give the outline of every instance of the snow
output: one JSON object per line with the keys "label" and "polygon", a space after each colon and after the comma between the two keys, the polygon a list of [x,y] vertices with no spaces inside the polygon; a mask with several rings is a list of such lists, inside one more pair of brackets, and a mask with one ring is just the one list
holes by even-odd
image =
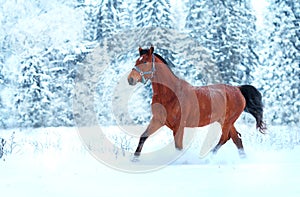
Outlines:
{"label": "snow", "polygon": [[[283,2],[251,0],[253,10],[247,8],[248,2],[244,2],[238,7],[207,1],[181,1],[177,0],[159,1],[158,14],[153,11],[152,4],[136,6],[136,0],[130,3],[110,4],[106,1],[86,0],[74,0],[66,2],[60,0],[46,1],[3,0],[0,7],[0,22],[2,26],[0,30],[0,137],[6,140],[3,156],[0,160],[0,196],[27,196],[31,197],[42,196],[74,197],[89,196],[265,196],[299,196],[300,159],[299,98],[298,73],[297,52],[295,37],[295,18],[292,1]],[[243,114],[235,127],[241,133],[247,157],[241,160],[234,144],[230,141],[223,146],[217,154],[199,158],[208,128],[186,129],[184,151],[177,151],[174,147],[172,132],[164,127],[148,139],[138,160],[132,156],[138,142],[138,138],[145,127],[131,124],[148,122],[150,115],[150,86],[142,86],[128,92],[127,81],[123,81],[126,87],[117,85],[131,68],[138,54],[137,45],[147,46],[154,42],[156,51],[175,64],[174,72],[195,85],[223,82],[221,72],[214,62],[212,57],[227,68],[225,74],[231,84],[252,83],[262,91],[265,104],[265,118],[268,125],[268,135],[263,135],[256,131],[253,118]],[[51,127],[35,129],[24,129],[31,126],[73,126],[72,93],[76,74],[82,74],[83,83],[91,84],[98,83],[94,106],[101,115],[98,121],[107,125],[103,128],[103,135],[94,135],[107,142],[103,143],[92,135],[85,137],[79,128],[65,127]],[[234,51],[243,61],[229,64]],[[167,30],[163,28],[152,29],[163,21],[165,26],[175,30]],[[134,30],[134,37],[126,28],[139,26],[142,31]],[[226,34],[219,33],[220,21],[226,26]],[[30,80],[32,84],[27,88],[23,88],[24,82]],[[33,76],[41,78],[40,83],[34,83]],[[117,88],[123,89],[117,96],[113,91]],[[193,36],[200,39],[202,46],[195,42]],[[43,94],[36,98],[36,90],[40,90]],[[142,12],[153,14],[140,18]],[[226,48],[239,49],[227,53]],[[251,50],[243,40],[249,40]],[[127,126],[107,126],[115,123]],[[116,117],[109,117],[112,109]],[[111,36],[116,39],[109,40],[103,39]],[[83,88],[85,92],[90,93],[89,88]],[[254,10],[256,19],[251,15]],[[125,117],[129,112],[132,117]]]}
{"label": "snow", "polygon": [[[1,196],[46,196],[78,197],[85,196],[95,197],[102,196],[210,196],[220,196],[225,194],[229,196],[271,196],[276,195],[297,196],[300,191],[298,185],[300,174],[299,146],[278,150],[271,147],[265,148],[257,147],[254,142],[251,146],[245,137],[244,142],[247,155],[246,159],[239,158],[235,147],[231,141],[224,145],[216,155],[210,155],[201,160],[198,156],[201,147],[194,144],[200,139],[195,138],[192,144],[177,161],[162,168],[144,173],[128,173],[110,168],[99,161],[89,153],[81,141],[76,128],[48,128],[29,130],[9,130],[1,131],[1,134],[8,142],[14,131],[14,141],[17,146],[13,149],[12,154],[6,154],[0,164],[0,172],[1,176],[0,183]],[[162,135],[152,137],[158,141],[163,141]],[[145,143],[145,149],[152,147],[151,141]],[[124,157],[120,154],[115,160],[123,161]],[[141,165],[146,165],[141,158],[137,163]],[[160,155],[156,160],[165,156]],[[114,130],[121,129],[115,126]],[[133,165],[138,165],[133,162],[129,161]],[[112,126],[107,131],[113,130]]]}
{"label": "snow", "polygon": [[263,27],[265,18],[264,14],[265,14],[266,9],[269,5],[268,1],[264,0],[251,0],[252,5],[254,9],[254,10],[256,13],[257,22],[256,23],[259,28]]}

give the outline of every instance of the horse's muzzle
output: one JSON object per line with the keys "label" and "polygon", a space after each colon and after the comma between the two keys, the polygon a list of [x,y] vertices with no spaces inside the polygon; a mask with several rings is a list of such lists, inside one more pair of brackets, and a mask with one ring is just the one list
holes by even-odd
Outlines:
{"label": "horse's muzzle", "polygon": [[129,85],[136,85],[137,81],[136,83],[136,79],[135,81],[133,77],[129,77],[131,78],[128,78],[128,81]]}

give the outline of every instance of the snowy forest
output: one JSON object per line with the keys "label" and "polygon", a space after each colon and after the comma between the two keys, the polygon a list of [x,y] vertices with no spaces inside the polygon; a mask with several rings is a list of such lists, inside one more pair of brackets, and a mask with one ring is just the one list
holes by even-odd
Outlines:
{"label": "snowy forest", "polygon": [[[0,0],[0,196],[52,197],[57,196],[71,197],[128,196],[221,196],[225,194],[229,196],[299,196],[300,134],[300,0],[96,0]],[[264,117],[267,127],[266,135],[256,131],[254,118],[248,113],[243,113],[234,125],[244,145],[246,156],[242,157],[231,139],[216,154],[208,153],[217,145],[221,135],[221,125],[216,123],[200,128],[185,128],[182,151],[176,150],[172,131],[164,126],[147,140],[139,158],[134,157],[134,152],[151,117],[150,105],[152,95],[151,82],[130,86],[126,78],[139,57],[139,47],[148,48],[152,45],[166,61],[175,75],[197,86],[221,83],[236,85],[252,84],[261,92],[264,108]],[[205,148],[207,154],[201,154]]]}
{"label": "snowy forest", "polygon": [[[125,1],[115,0],[74,0],[64,1],[60,0],[44,1],[1,0],[0,7],[0,51],[0,125],[1,129],[14,128],[77,126],[74,120],[78,115],[73,105],[77,93],[92,94],[93,101],[91,107],[97,111],[97,117],[100,124],[115,124],[113,104],[118,103],[114,91],[119,81],[131,70],[138,55],[138,46],[147,47],[153,44],[157,52],[168,61],[177,75],[194,85],[203,85],[215,83],[225,83],[235,85],[252,84],[262,91],[266,123],[274,125],[299,125],[300,97],[300,4],[293,0],[273,0],[263,1],[263,6],[257,7],[254,0],[209,0],[205,1],[189,0],[184,1],[174,0],[148,0],[144,1],[134,0]],[[128,102],[128,112],[135,110],[134,117],[130,117],[136,124],[147,124],[150,117],[151,86],[149,83],[138,88]],[[75,83],[81,80],[93,82],[93,90],[80,89]],[[246,122],[254,120],[244,117]],[[134,106],[141,106],[138,111]]]}

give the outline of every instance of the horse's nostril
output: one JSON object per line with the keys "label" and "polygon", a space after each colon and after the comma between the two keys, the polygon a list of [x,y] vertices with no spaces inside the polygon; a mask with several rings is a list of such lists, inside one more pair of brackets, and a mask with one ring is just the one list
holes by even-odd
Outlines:
{"label": "horse's nostril", "polygon": [[134,81],[135,80],[131,77],[129,78],[128,79],[128,83],[131,85],[133,85]]}

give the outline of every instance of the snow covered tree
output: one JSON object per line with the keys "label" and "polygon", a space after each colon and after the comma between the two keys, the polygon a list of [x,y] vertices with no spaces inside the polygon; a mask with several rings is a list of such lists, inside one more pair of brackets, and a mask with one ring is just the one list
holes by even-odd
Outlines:
{"label": "snow covered tree", "polygon": [[103,0],[99,8],[99,23],[98,38],[100,41],[104,38],[110,37],[114,34],[121,30],[122,30],[126,29],[130,27],[132,23],[132,21],[129,8],[126,2],[127,1],[113,0]]}
{"label": "snow covered tree", "polygon": [[256,43],[255,32],[255,18],[251,10],[250,3],[248,0],[240,1],[235,0],[233,1],[195,1],[191,8],[187,17],[186,28],[190,30],[191,36],[198,40],[211,54],[213,60],[218,67],[222,75],[224,82],[234,84],[249,83],[252,81],[251,72],[258,63],[257,55],[255,53],[253,49]]}
{"label": "snow covered tree", "polygon": [[[14,93],[12,92],[16,90],[16,87],[14,83],[12,83],[8,77],[4,75],[1,75],[0,84],[0,92],[2,93],[0,96],[0,112],[1,116],[0,121],[0,128],[9,128],[13,126],[17,126],[15,117],[16,110],[15,109],[14,103],[12,102]],[[0,73],[2,71],[2,67],[1,69]]]}
{"label": "snow covered tree", "polygon": [[261,38],[262,42],[260,54],[262,65],[264,65],[257,70],[257,78],[262,78],[256,82],[256,83],[261,85],[266,105],[265,109],[270,123],[277,124],[292,124],[299,123],[300,120],[298,115],[294,115],[300,111],[300,83],[300,64],[299,62],[300,58],[299,15],[297,17],[297,13],[294,2],[290,0],[282,1],[274,1],[270,1],[270,2],[269,11],[266,16],[264,35],[266,35]]}
{"label": "snow covered tree", "polygon": [[85,40],[89,41],[93,41],[97,40],[99,35],[98,35],[101,28],[100,25],[100,20],[99,5],[97,4],[89,4],[85,6],[85,19],[84,17],[85,24],[83,33],[84,37]]}
{"label": "snow covered tree", "polygon": [[[0,54],[0,91],[3,91],[4,87],[2,86],[5,86],[4,79],[5,81],[4,77],[3,73],[2,75],[3,65],[3,57],[2,59]],[[0,113],[3,114],[4,114],[5,106],[4,107],[3,102],[1,96],[0,97]],[[0,128],[6,127],[5,126],[4,119],[3,121],[1,117],[0,122]]]}
{"label": "snow covered tree", "polygon": [[[72,113],[72,94],[71,96],[73,81],[69,79],[75,68],[75,62],[83,60],[81,55],[85,50],[84,44],[80,44],[82,40],[84,8],[83,2],[79,0],[74,0],[66,2],[59,0],[53,1],[34,1],[30,2],[18,1],[2,1],[0,9],[1,13],[0,21],[1,25],[0,34],[0,67],[3,66],[0,71],[5,77],[2,84],[0,80],[1,120],[0,127],[30,127],[53,126],[67,126],[72,125],[70,113]],[[50,86],[60,86],[57,84],[63,84],[59,87],[55,89]],[[54,77],[54,73],[62,73]]]}
{"label": "snow covered tree", "polygon": [[[252,83],[262,91],[265,104],[266,116],[274,124],[295,124],[300,121],[297,115],[300,109],[299,61],[300,57],[300,3],[292,0],[269,0],[269,10],[265,12],[266,23],[258,30],[249,0],[196,1],[164,0],[132,0],[128,1],[114,0],[94,0],[90,1],[76,0],[65,2],[61,0],[47,1],[13,1],[3,0],[0,7],[0,95],[0,127],[73,126],[72,104],[74,79],[78,73],[78,62],[85,61],[86,54],[95,50],[95,44],[100,43],[94,62],[90,61],[90,68],[100,62],[109,67],[107,76],[101,76],[98,90],[100,96],[107,97],[121,74],[131,68],[133,62],[138,56],[137,48],[140,44],[144,48],[154,44],[156,53],[160,54],[169,64],[175,73],[194,85],[225,82],[233,84]],[[139,92],[140,97],[133,102],[143,107],[143,113],[150,109],[142,104],[151,100],[151,84],[147,84],[143,91]],[[106,106],[99,106],[104,121],[109,118]],[[86,73],[85,80],[100,74],[102,70],[97,67],[94,73]],[[139,123],[146,123],[151,113],[146,119],[137,114],[134,120]]]}
{"label": "snow covered tree", "polygon": [[16,97],[15,104],[17,108],[19,116],[18,121],[20,127],[39,127],[44,126],[47,121],[47,117],[51,116],[49,115],[49,107],[50,103],[48,93],[46,88],[47,76],[43,70],[43,66],[45,63],[41,61],[41,59],[35,56],[31,56],[23,60],[20,65],[21,69],[21,76],[19,76],[19,89],[15,96]]}
{"label": "snow covered tree", "polygon": [[174,21],[171,15],[170,10],[170,1],[168,0],[159,0],[155,1],[149,0],[146,1],[138,0],[136,4],[135,13],[135,23],[138,28],[153,27],[157,27],[174,28]]}
{"label": "snow covered tree", "polygon": [[0,137],[0,159],[3,157],[4,153],[4,145],[5,147],[6,141],[2,138]]}

